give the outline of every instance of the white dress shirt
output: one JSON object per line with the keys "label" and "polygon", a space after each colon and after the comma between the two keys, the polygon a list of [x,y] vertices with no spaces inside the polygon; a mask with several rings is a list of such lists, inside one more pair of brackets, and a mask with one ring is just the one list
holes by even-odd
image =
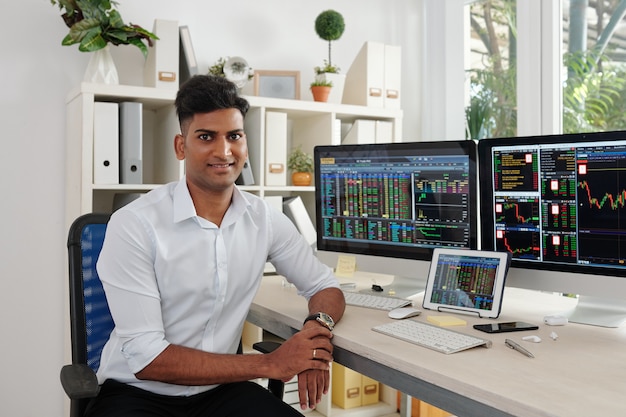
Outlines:
{"label": "white dress shirt", "polygon": [[289,219],[258,197],[235,189],[231,205],[227,211],[220,227],[198,216],[184,179],[162,186],[117,211],[111,216],[97,267],[115,323],[115,328],[103,350],[98,376],[100,383],[107,379],[115,379],[156,393],[170,395],[191,395],[208,390],[215,386],[183,386],[153,381],[139,380],[133,375],[151,363],[170,343],[216,353],[236,353],[245,319],[261,281],[266,261],[272,262],[278,274],[287,277],[307,299],[323,288],[340,287],[331,269],[317,261],[311,248]]}

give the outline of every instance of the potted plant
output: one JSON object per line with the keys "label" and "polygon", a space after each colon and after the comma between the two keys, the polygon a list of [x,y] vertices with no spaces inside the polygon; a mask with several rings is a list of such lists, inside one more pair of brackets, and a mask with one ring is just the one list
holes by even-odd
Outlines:
{"label": "potted plant", "polygon": [[326,10],[318,15],[315,21],[315,30],[318,36],[322,39],[328,41],[328,59],[323,61],[323,65],[314,67],[316,80],[324,80],[332,82],[333,88],[327,101],[341,104],[345,79],[345,75],[339,73],[340,68],[332,63],[331,42],[340,38],[345,30],[345,23],[342,15],[336,11],[332,10]]}
{"label": "potted plant", "polygon": [[330,81],[323,79],[315,79],[310,85],[310,89],[312,93],[314,101],[321,102],[327,102],[332,89],[333,85],[332,81]]}
{"label": "potted plant", "polygon": [[208,74],[217,76],[224,77],[236,84],[238,88],[242,88],[254,75],[253,70],[243,58],[237,57],[228,58],[220,57],[213,65],[209,67]]}
{"label": "potted plant", "polygon": [[312,156],[303,151],[300,145],[290,153],[287,162],[287,166],[292,172],[292,181],[293,185],[302,186],[307,186],[311,184],[312,178],[312,173],[314,169],[313,160]]}
{"label": "potted plant", "polygon": [[[119,45],[132,45],[138,47],[145,58],[148,53],[148,47],[152,45],[152,41],[158,39],[156,35],[135,24],[125,24],[119,12],[113,7],[117,2],[110,0],[91,0],[87,1],[67,0],[51,0],[52,5],[57,5],[62,12],[61,18],[69,28],[69,32],[62,41],[62,45],[67,46],[79,43],[78,49],[82,52],[94,52],[86,74],[86,81],[98,81],[112,83],[118,83],[117,73],[108,49],[108,44]],[[90,71],[92,67],[99,68],[106,68],[105,65],[109,65],[104,74],[95,74],[95,78],[90,78]],[[95,61],[104,60],[105,64]]]}
{"label": "potted plant", "polygon": [[338,66],[329,64],[327,60],[324,60],[324,65],[322,66],[318,66],[314,67],[314,71],[316,75],[331,74],[339,74],[340,69]]}

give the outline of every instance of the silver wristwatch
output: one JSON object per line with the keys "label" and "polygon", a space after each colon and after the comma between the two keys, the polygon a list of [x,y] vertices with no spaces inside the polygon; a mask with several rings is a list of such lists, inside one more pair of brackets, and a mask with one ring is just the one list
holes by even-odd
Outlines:
{"label": "silver wristwatch", "polygon": [[332,331],[335,325],[334,321],[331,316],[323,312],[319,312],[309,316],[305,319],[303,324],[311,320],[315,320],[327,328]]}

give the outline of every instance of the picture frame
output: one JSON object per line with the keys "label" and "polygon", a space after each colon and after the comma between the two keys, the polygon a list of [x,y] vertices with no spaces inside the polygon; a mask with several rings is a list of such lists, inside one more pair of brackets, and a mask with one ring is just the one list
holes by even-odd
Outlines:
{"label": "picture frame", "polygon": [[254,95],[257,96],[300,100],[300,71],[272,70],[254,70],[253,83],[254,87]]}

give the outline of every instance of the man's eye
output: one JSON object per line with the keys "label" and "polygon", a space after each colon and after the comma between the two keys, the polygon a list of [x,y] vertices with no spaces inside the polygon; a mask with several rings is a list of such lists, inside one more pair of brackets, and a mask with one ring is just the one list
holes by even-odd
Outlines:
{"label": "man's eye", "polygon": [[208,134],[201,134],[203,135],[199,135],[199,139],[203,141],[206,141],[211,140],[211,136]]}
{"label": "man's eye", "polygon": [[240,133],[234,133],[230,135],[229,139],[235,141],[240,139],[244,136]]}

